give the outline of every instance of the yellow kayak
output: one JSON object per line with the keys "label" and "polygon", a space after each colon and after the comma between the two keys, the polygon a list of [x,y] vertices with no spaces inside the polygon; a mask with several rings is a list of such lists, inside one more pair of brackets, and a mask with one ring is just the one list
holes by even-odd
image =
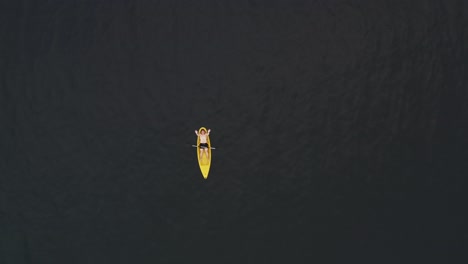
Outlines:
{"label": "yellow kayak", "polygon": [[[211,164],[211,146],[209,136],[207,136],[208,152],[208,159],[204,153],[202,159],[200,156],[200,146],[199,148],[200,142],[200,137],[197,137],[197,156],[200,169],[204,178],[207,179]],[[207,129],[203,127],[201,127],[198,132],[200,134],[202,130],[208,131],[207,130]]]}

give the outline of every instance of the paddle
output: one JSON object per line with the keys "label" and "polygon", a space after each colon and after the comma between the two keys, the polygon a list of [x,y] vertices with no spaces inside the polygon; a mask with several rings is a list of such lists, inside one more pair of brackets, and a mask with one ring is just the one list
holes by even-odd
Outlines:
{"label": "paddle", "polygon": [[[198,147],[196,145],[192,145],[192,147]],[[211,149],[215,149],[217,148],[211,147],[209,148]]]}

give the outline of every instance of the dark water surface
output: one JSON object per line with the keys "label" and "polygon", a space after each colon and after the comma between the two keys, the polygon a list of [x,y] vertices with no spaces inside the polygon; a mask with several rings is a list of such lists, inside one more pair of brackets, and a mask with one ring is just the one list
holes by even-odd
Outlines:
{"label": "dark water surface", "polygon": [[[1,149],[0,204],[0,263],[345,263],[458,263],[466,233],[462,232],[465,206],[460,206],[463,177],[467,175],[467,82],[468,6],[466,1],[299,1],[212,0],[196,1],[24,1],[3,1],[0,7],[0,122]],[[194,130],[203,125],[212,129],[213,159],[209,180],[203,180],[196,159]]]}

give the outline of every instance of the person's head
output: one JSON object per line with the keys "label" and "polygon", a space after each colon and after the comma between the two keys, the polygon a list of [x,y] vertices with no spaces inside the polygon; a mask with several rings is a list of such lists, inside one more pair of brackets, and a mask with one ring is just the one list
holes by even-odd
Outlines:
{"label": "person's head", "polygon": [[202,129],[201,132],[201,133],[203,136],[206,132],[206,130]]}

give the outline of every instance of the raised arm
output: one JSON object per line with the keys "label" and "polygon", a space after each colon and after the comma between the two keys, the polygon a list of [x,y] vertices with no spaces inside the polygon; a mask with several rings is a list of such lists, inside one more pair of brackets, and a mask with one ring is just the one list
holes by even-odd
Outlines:
{"label": "raised arm", "polygon": [[208,136],[210,133],[211,129],[208,129],[207,134]]}
{"label": "raised arm", "polygon": [[198,137],[198,132],[199,131],[195,130],[195,133]]}

